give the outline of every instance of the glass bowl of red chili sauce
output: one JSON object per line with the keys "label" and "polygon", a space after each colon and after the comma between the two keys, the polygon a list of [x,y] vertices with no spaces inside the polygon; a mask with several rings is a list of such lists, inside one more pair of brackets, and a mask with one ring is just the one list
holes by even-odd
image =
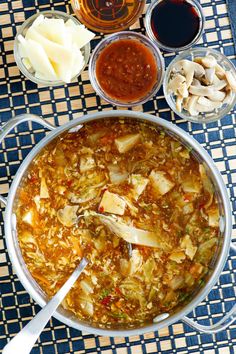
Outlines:
{"label": "glass bowl of red chili sauce", "polygon": [[139,105],[151,99],[159,89],[162,83],[164,74],[164,60],[157,46],[148,38],[138,33],[129,31],[125,31],[110,35],[101,41],[94,50],[89,63],[89,75],[92,86],[99,96],[113,105],[128,107]]}

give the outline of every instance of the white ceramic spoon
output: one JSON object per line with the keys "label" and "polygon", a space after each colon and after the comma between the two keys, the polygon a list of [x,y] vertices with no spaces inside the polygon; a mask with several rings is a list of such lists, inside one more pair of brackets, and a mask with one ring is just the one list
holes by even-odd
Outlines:
{"label": "white ceramic spoon", "polygon": [[4,347],[2,354],[11,354],[15,353],[20,354],[29,354],[34,344],[49,320],[59,305],[71,288],[74,283],[78,278],[88,263],[87,259],[83,258],[80,263],[72,274],[62,287],[58,292],[32,320]]}

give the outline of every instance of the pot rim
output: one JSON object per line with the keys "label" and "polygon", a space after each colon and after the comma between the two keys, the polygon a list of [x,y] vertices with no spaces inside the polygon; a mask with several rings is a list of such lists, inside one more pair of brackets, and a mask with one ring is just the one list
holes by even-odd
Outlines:
{"label": "pot rim", "polygon": [[125,330],[121,329],[114,330],[98,328],[91,325],[76,322],[73,318],[69,318],[56,311],[53,316],[65,324],[76,329],[97,335],[113,337],[125,337],[133,335],[140,335],[148,332],[155,331],[172,324],[180,320],[194,309],[208,294],[218,279],[225,265],[228,255],[230,246],[232,225],[231,208],[230,203],[225,184],[221,175],[210,156],[207,152],[195,139],[182,129],[170,122],[158,117],[145,113],[132,111],[119,110],[113,111],[98,112],[82,116],[66,123],[52,131],[37,144],[26,157],[19,168],[15,176],[9,191],[5,213],[5,219],[4,223],[5,229],[5,238],[10,259],[19,279],[26,290],[35,301],[42,307],[47,303],[34,286],[34,285],[27,277],[20,263],[14,241],[12,229],[12,210],[16,192],[20,181],[26,170],[34,158],[42,149],[51,140],[65,131],[80,124],[86,123],[93,120],[118,117],[133,118],[150,122],[166,129],[175,134],[188,144],[193,146],[194,150],[198,153],[210,169],[216,181],[220,191],[225,215],[225,223],[224,236],[222,244],[222,248],[214,269],[208,281],[205,285],[193,299],[179,311],[178,311],[166,319],[137,329],[129,329]]}

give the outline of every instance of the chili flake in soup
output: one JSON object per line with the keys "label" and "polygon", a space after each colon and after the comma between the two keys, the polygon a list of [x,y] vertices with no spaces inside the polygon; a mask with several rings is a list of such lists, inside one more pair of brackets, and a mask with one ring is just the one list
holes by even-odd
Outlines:
{"label": "chili flake in soup", "polygon": [[[136,121],[116,120],[109,119],[87,123],[78,131],[69,131],[54,140],[43,149],[31,165],[19,190],[16,208],[18,235],[23,257],[28,268],[32,275],[49,297],[56,293],[72,272],[83,256],[89,257],[90,262],[63,302],[63,307],[72,311],[78,318],[88,320],[104,327],[114,327],[123,324],[129,327],[151,320],[160,313],[174,311],[183,301],[187,301],[203,281],[217,245],[219,229],[218,223],[219,213],[212,185],[206,174],[205,169],[181,143],[150,125]],[[131,243],[133,252],[129,252],[127,240]],[[79,214],[85,215],[78,222],[77,218]]]}

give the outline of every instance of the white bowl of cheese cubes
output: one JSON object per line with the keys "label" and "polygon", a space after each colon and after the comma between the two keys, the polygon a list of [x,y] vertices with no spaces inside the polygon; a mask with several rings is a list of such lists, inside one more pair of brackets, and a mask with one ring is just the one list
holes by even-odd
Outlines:
{"label": "white bowl of cheese cubes", "polygon": [[58,86],[75,81],[87,65],[90,53],[90,41],[94,38],[95,34],[87,29],[74,17],[63,12],[57,11],[45,11],[36,14],[26,20],[20,28],[16,36],[14,46],[14,54],[15,60],[20,71],[31,81],[43,86]]}

